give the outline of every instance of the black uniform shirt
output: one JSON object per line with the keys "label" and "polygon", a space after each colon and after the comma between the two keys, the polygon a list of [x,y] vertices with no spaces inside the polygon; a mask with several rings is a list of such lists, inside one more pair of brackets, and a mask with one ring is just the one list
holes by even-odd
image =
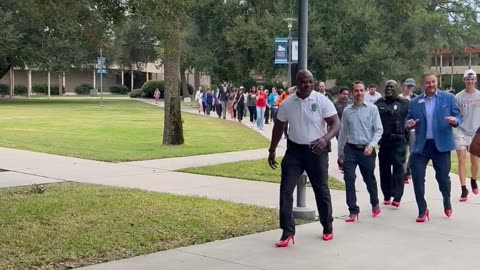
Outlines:
{"label": "black uniform shirt", "polygon": [[382,137],[382,141],[393,141],[400,140],[405,141],[405,121],[408,111],[409,102],[405,99],[399,97],[389,100],[382,97],[375,102],[375,104],[378,107],[384,131]]}

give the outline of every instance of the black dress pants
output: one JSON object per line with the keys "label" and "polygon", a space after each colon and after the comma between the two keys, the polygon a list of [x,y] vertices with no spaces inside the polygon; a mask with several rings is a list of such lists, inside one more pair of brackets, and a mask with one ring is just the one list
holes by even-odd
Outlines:
{"label": "black dress pants", "polygon": [[314,154],[311,150],[308,145],[299,145],[289,140],[287,143],[287,149],[281,164],[280,205],[280,227],[283,231],[284,236],[295,235],[295,222],[292,214],[293,204],[293,193],[298,180],[305,170],[310,180],[314,193],[319,214],[320,222],[323,227],[323,233],[332,233],[332,221],[333,223],[331,197],[328,182],[328,152],[324,151],[319,155]]}
{"label": "black dress pants", "polygon": [[271,107],[267,106],[265,108],[265,115],[264,113],[265,120],[265,124],[268,124],[269,123],[270,113],[270,108]]}
{"label": "black dress pants", "polygon": [[422,153],[411,153],[411,165],[412,177],[417,204],[419,212],[419,216],[423,216],[427,208],[427,203],[425,197],[425,183],[426,167],[430,159],[436,174],[435,177],[438,183],[440,192],[442,193],[444,210],[448,210],[452,209],[450,198],[451,194],[451,181],[449,176],[451,167],[451,152],[439,152],[433,139],[427,139]]}
{"label": "black dress pants", "polygon": [[379,156],[380,181],[382,192],[384,196],[384,200],[387,201],[393,198],[395,202],[400,202],[404,192],[404,165],[406,157],[406,142],[401,140],[385,141],[383,139],[380,145]]}
{"label": "black dress pants", "polygon": [[346,193],[346,200],[350,214],[358,214],[360,210],[359,206],[357,204],[356,192],[355,187],[356,173],[355,173],[357,165],[358,165],[370,196],[370,202],[373,208],[379,205],[377,185],[374,173],[376,153],[373,149],[371,156],[364,156],[364,147],[356,147],[347,143],[344,148],[344,160],[342,166],[344,173],[344,177]]}
{"label": "black dress pants", "polygon": [[256,114],[256,106],[248,106],[249,113],[250,117],[250,122],[253,123],[255,122],[257,117]]}

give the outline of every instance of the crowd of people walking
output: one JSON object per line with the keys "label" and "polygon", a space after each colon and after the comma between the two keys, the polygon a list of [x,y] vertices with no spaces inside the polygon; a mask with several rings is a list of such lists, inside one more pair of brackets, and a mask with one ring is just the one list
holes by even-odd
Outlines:
{"label": "crowd of people walking", "polygon": [[[451,165],[451,151],[456,150],[461,193],[460,202],[467,202],[469,193],[478,194],[477,180],[480,162],[480,91],[476,88],[477,74],[473,69],[464,72],[465,89],[455,95],[437,88],[437,76],[431,73],[424,74],[421,78],[422,93],[417,95],[412,91],[417,84],[413,78],[406,79],[401,86],[396,80],[387,80],[383,88],[383,97],[377,90],[377,86],[371,83],[365,90],[365,83],[356,80],[351,87],[341,87],[336,101],[326,90],[323,81],[313,85],[313,76],[307,69],[297,73],[297,86],[288,90],[289,97],[278,106],[269,150],[268,163],[274,169],[278,167],[275,158],[276,149],[288,122],[287,149],[281,163],[280,208],[280,228],[284,230],[277,247],[287,247],[293,240],[295,229],[292,215],[293,193],[297,179],[305,171],[309,177],[316,199],[320,222],[323,227],[323,240],[328,241],[333,239],[332,208],[328,182],[328,155],[331,138],[338,137],[338,164],[344,175],[346,199],[349,214],[344,221],[352,223],[359,219],[360,209],[357,203],[355,185],[357,165],[370,195],[371,214],[374,218],[381,214],[381,205],[400,208],[405,185],[412,181],[418,209],[417,222],[422,223],[431,219],[425,195],[426,166],[431,160],[442,198],[443,213],[447,218],[452,216],[450,169]],[[375,168],[378,149],[381,193],[384,201],[379,200]],[[466,152],[470,151],[470,188],[466,184]]]}
{"label": "crowd of people walking", "polygon": [[[451,167],[451,151],[456,150],[461,193],[460,202],[466,202],[470,193],[479,194],[477,179],[479,171],[480,127],[480,91],[476,88],[477,74],[473,69],[464,72],[465,89],[455,95],[437,88],[437,76],[431,73],[423,74],[421,81],[422,94],[414,94],[416,83],[413,78],[407,78],[401,86],[396,80],[387,80],[383,88],[383,95],[377,91],[377,85],[356,81],[349,87],[340,87],[336,101],[321,80],[314,85],[312,73],[302,70],[297,76],[297,86],[285,90],[252,86],[250,89],[231,87],[224,81],[217,89],[197,90],[195,97],[200,113],[208,115],[215,111],[219,118],[229,118],[242,122],[247,116],[251,126],[263,131],[265,124],[274,123],[269,158],[269,165],[276,169],[275,150],[280,138],[287,138],[287,150],[282,162],[282,176],[280,192],[280,225],[284,232],[278,246],[287,246],[295,233],[292,215],[293,191],[296,181],[303,171],[307,173],[316,196],[320,220],[324,228],[324,240],[333,238],[331,222],[333,221],[328,183],[328,154],[331,150],[329,141],[335,136],[338,141],[338,166],[344,175],[346,190],[346,201],[349,212],[345,222],[354,222],[359,219],[360,209],[357,203],[355,187],[356,171],[358,166],[370,196],[371,214],[374,218],[381,213],[381,204],[399,208],[404,191],[404,185],[413,182],[418,209],[417,222],[425,222],[431,217],[425,198],[425,177],[427,165],[431,160],[443,200],[444,216],[452,216],[450,171]],[[380,175],[380,184],[383,201],[379,199],[375,169],[377,150]],[[466,180],[467,150],[473,153],[470,157],[470,192]]]}
{"label": "crowd of people walking", "polygon": [[198,112],[207,115],[211,115],[211,112],[216,112],[218,118],[226,119],[227,117],[242,122],[244,118],[249,117],[250,127],[255,127],[259,130],[263,130],[266,125],[274,123],[276,121],[278,109],[280,105],[290,94],[282,88],[273,87],[269,90],[261,86],[253,86],[248,90],[242,86],[238,87],[229,87],[225,81],[214,91],[210,88],[205,91],[201,88],[195,93],[195,101],[198,105]]}

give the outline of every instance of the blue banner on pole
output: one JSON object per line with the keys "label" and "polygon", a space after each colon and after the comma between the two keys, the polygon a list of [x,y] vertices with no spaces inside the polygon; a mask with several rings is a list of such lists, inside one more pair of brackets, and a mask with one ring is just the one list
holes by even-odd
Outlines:
{"label": "blue banner on pole", "polygon": [[288,54],[289,56],[288,49],[288,38],[275,38],[274,49],[275,59],[274,63],[277,64],[288,64]]}

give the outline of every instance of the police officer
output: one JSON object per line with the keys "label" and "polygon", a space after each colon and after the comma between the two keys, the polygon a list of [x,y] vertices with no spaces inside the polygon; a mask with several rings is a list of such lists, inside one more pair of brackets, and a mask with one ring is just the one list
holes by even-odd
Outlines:
{"label": "police officer", "polygon": [[[404,124],[408,111],[409,102],[405,99],[398,96],[398,89],[397,82],[393,80],[386,81],[384,90],[385,96],[376,101],[375,104],[378,107],[384,132],[379,143],[380,148],[379,153],[379,162],[381,187],[384,197],[384,205],[391,205],[398,208],[404,191],[404,181],[403,177],[406,154],[407,142]],[[393,203],[391,200],[393,197]]]}
{"label": "police officer", "polygon": [[281,138],[286,121],[290,126],[288,133],[287,149],[281,164],[280,205],[280,227],[283,231],[280,241],[276,243],[277,247],[286,247],[295,235],[295,223],[292,215],[293,199],[293,194],[297,181],[304,171],[307,173],[315,195],[320,221],[323,227],[323,240],[328,241],[333,238],[332,222],[333,222],[331,197],[328,185],[328,154],[327,147],[330,141],[339,132],[340,124],[334,105],[328,98],[321,94],[313,91],[313,76],[309,70],[300,70],[297,74],[297,91],[292,94],[280,105],[276,121],[273,128],[271,143],[269,151],[268,162],[271,168],[276,169],[275,150]]}

